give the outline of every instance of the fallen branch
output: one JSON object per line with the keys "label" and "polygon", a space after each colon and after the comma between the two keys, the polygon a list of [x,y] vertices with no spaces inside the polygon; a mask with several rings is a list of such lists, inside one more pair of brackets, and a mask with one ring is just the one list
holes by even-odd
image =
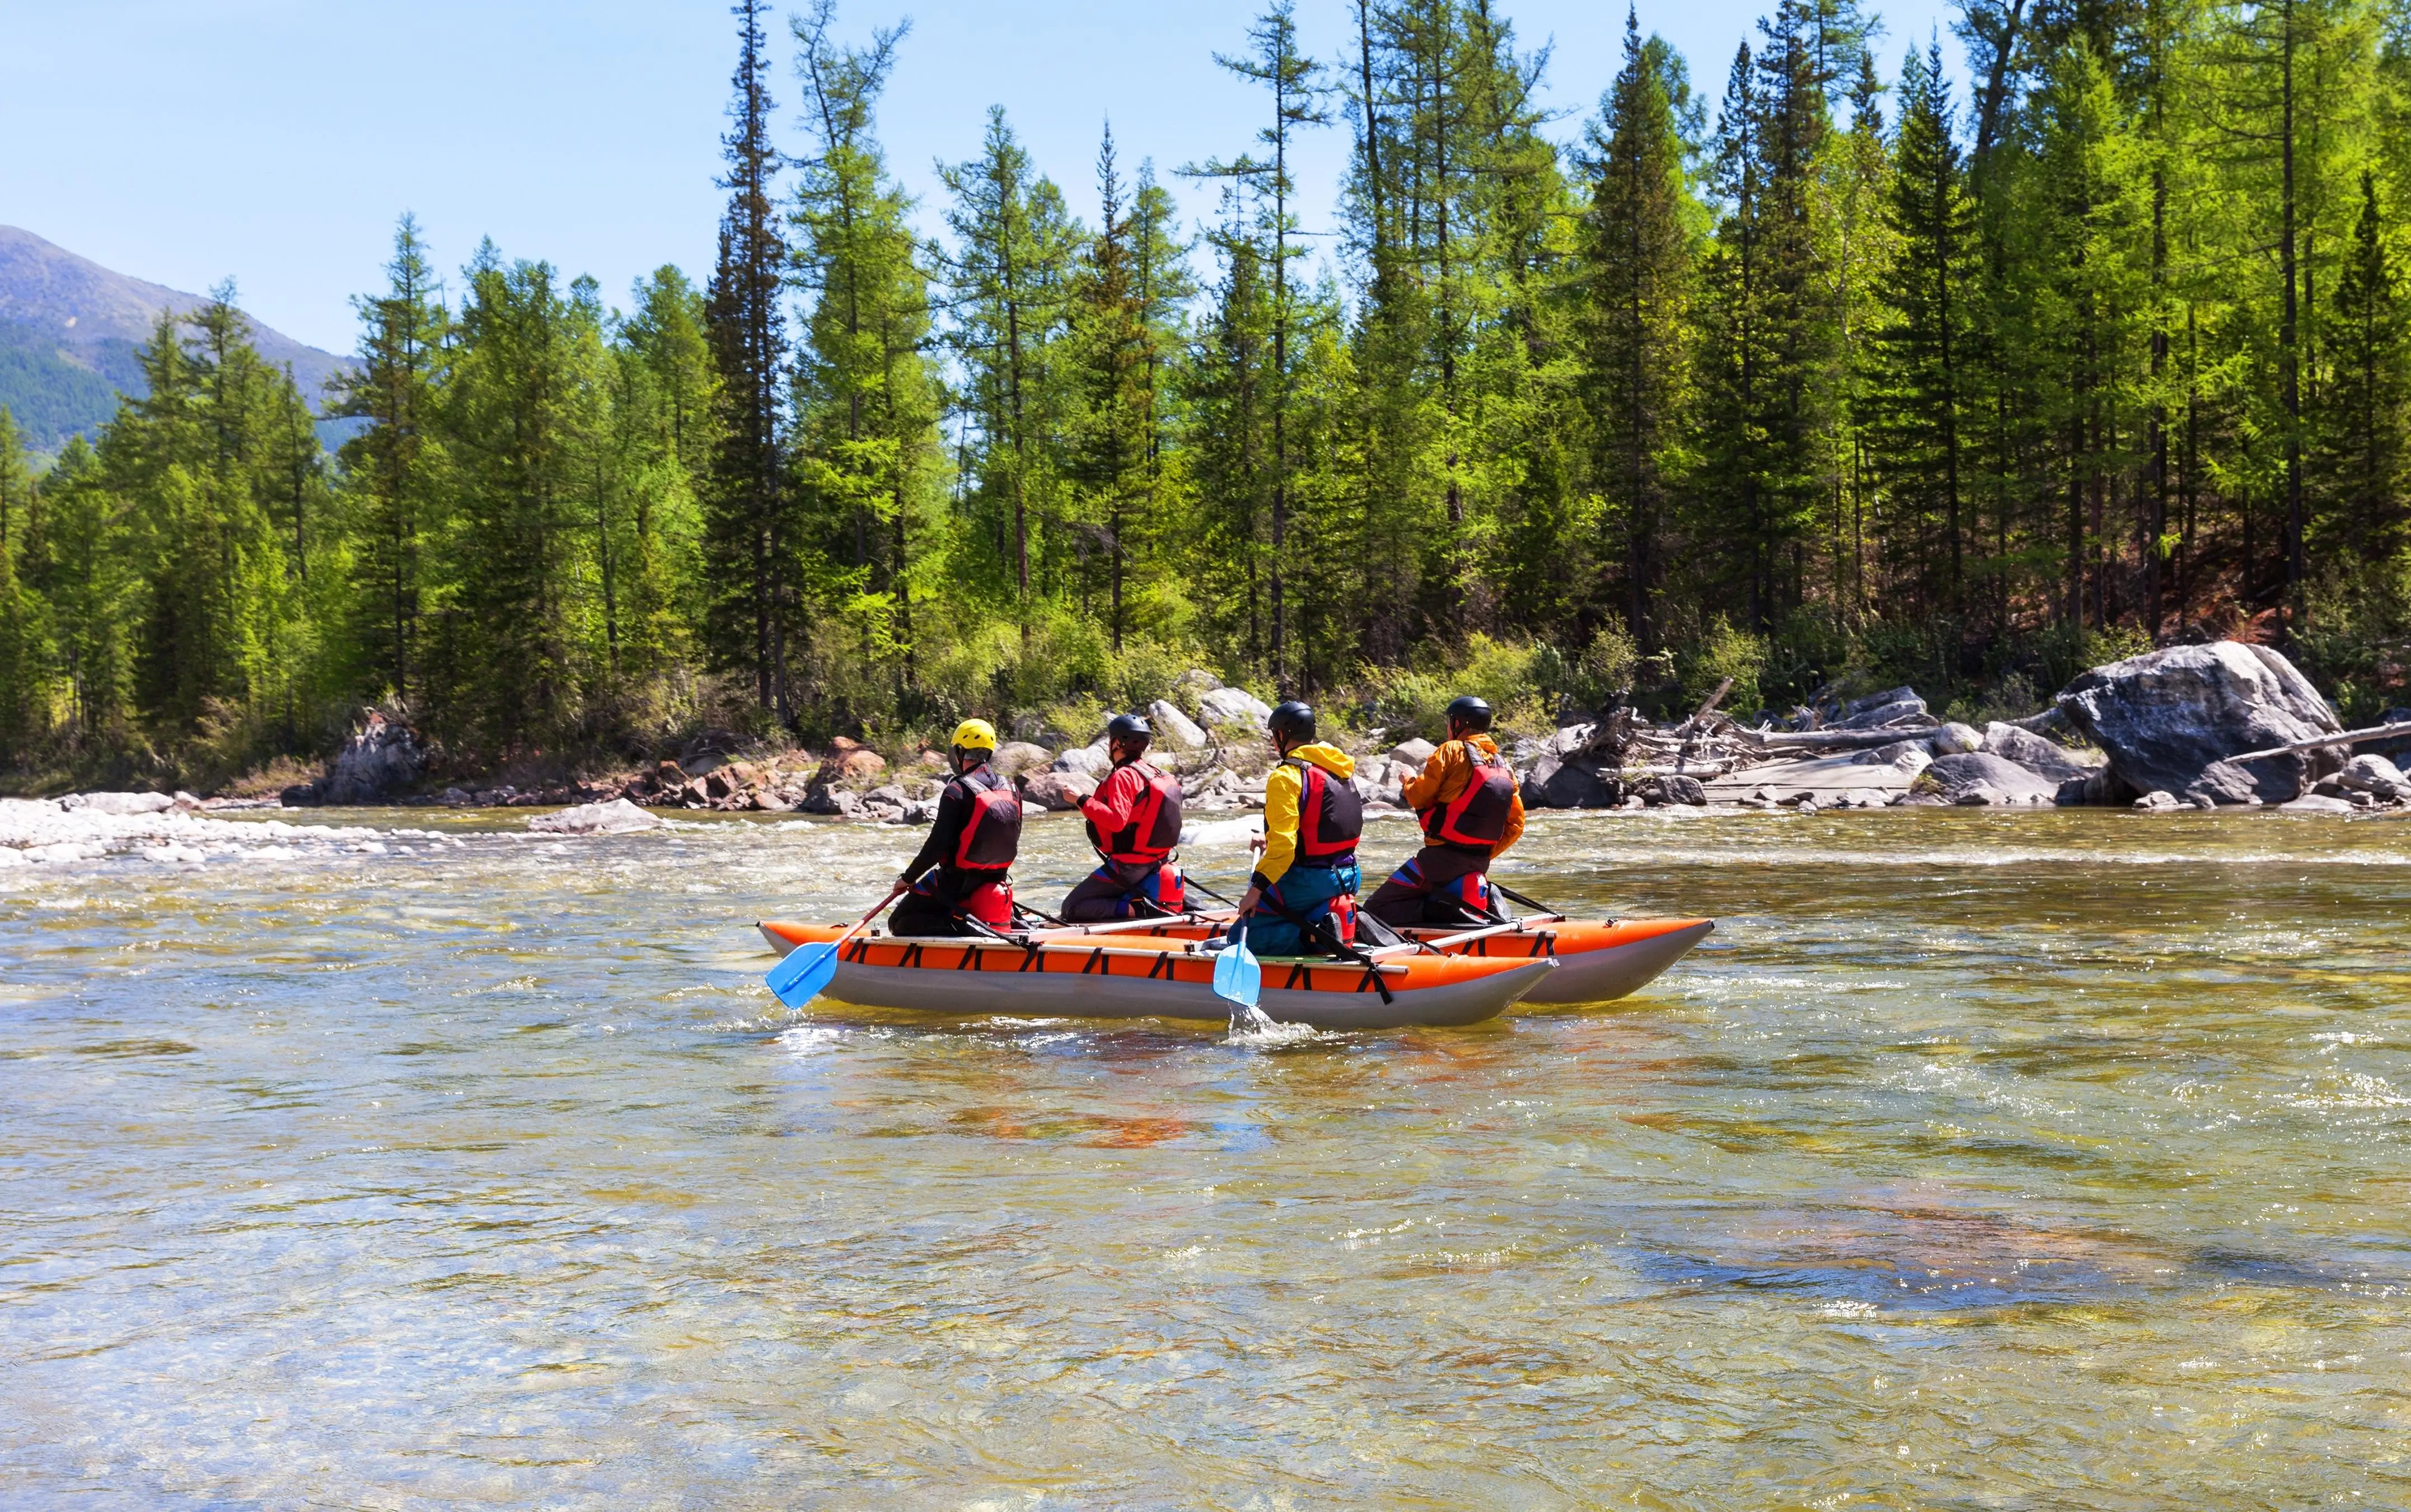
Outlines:
{"label": "fallen branch", "polygon": [[1876,748],[1906,741],[1928,739],[1940,732],[1940,726],[1922,726],[1867,730],[1783,731],[1754,732],[1756,741],[1770,750],[1803,750],[1813,749],[1853,750]]}
{"label": "fallen branch", "polygon": [[2291,742],[2273,748],[2239,755],[2225,759],[2235,762],[2254,761],[2280,756],[2356,743],[2365,741],[2400,737],[2411,737],[2411,722],[2399,722]]}

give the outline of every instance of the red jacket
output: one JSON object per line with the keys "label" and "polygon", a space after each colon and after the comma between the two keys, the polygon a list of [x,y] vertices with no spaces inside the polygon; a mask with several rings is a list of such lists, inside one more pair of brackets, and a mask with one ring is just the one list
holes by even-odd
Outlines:
{"label": "red jacket", "polygon": [[1136,804],[1147,789],[1147,777],[1133,761],[1114,768],[1091,797],[1082,801],[1081,810],[1101,842],[1131,825]]}

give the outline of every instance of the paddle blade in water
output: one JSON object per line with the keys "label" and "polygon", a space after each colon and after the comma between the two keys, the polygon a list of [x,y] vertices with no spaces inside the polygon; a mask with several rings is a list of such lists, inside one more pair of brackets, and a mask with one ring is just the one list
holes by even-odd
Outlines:
{"label": "paddle blade in water", "polygon": [[838,947],[833,944],[807,944],[795,948],[766,975],[766,982],[782,1003],[790,1008],[801,1008],[832,982],[838,962]]}
{"label": "paddle blade in water", "polygon": [[1261,970],[1258,961],[1248,947],[1242,931],[1235,935],[1233,944],[1217,958],[1213,975],[1213,990],[1218,996],[1240,1007],[1253,1007],[1258,1004],[1261,989]]}

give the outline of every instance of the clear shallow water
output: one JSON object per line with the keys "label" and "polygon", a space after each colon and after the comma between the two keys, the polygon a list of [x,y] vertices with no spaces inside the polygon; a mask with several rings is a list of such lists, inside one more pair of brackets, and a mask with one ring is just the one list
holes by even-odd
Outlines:
{"label": "clear shallow water", "polygon": [[[1808,817],[1541,816],[1504,880],[1596,911],[1715,914],[1719,933],[1643,998],[1464,1031],[1328,1036],[1277,1051],[1227,1045],[1206,1027],[776,1012],[752,919],[858,914],[918,835],[738,821],[576,843],[503,836],[523,815],[441,819],[466,842],[337,860],[171,866],[136,859],[0,874],[0,1490],[11,1505],[418,1505],[2061,1507],[2404,1505],[2411,1432],[2411,822],[1928,812]],[[1073,825],[1034,825],[1023,892],[1044,903],[1082,871]],[[1245,853],[1194,858],[1228,891]]]}

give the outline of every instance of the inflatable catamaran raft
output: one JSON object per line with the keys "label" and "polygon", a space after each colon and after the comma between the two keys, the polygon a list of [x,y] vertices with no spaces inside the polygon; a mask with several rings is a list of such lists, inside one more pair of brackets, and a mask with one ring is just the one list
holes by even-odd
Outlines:
{"label": "inflatable catamaran raft", "polygon": [[[1367,951],[1368,960],[1266,958],[1260,1008],[1276,1020],[1342,1029],[1461,1025],[1494,1018],[1518,1000],[1552,1004],[1608,1001],[1630,993],[1658,976],[1714,929],[1712,920],[1694,918],[1581,922],[1543,916],[1478,928],[1408,931],[1416,943]],[[844,942],[826,996],[852,1005],[968,1015],[988,1013],[1228,1020],[1231,1006],[1211,988],[1215,954],[1204,946],[1224,921],[1208,914],[1175,918],[1055,927],[999,939],[900,937],[867,932]],[[757,927],[782,956],[798,946],[838,940],[844,927],[767,921]]]}

